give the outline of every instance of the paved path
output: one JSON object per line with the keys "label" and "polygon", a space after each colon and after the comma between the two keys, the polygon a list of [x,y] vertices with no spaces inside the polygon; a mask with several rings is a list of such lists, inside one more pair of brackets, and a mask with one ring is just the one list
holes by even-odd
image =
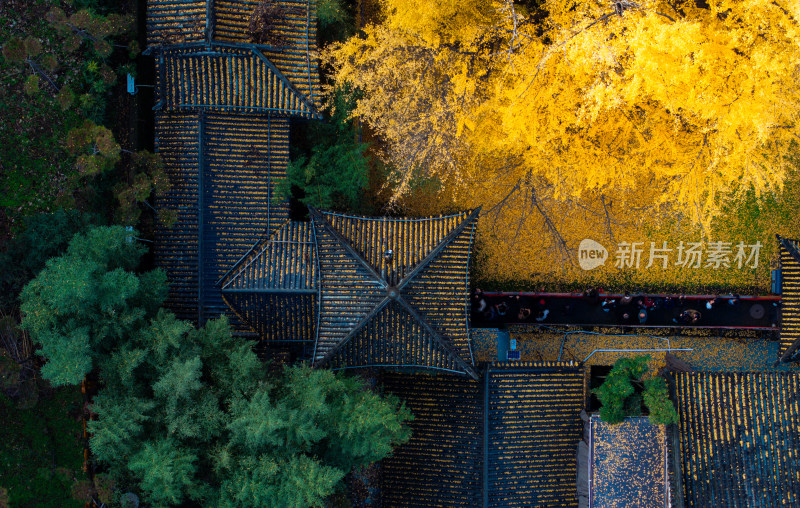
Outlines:
{"label": "paved path", "polygon": [[[779,324],[780,296],[745,296],[735,299],[729,295],[717,297],[710,310],[706,304],[715,299],[714,295],[688,295],[680,298],[676,295],[632,295],[630,303],[625,303],[624,295],[601,293],[593,297],[576,294],[554,293],[514,293],[487,292],[472,295],[471,323],[474,328],[494,328],[509,324],[548,324],[590,326],[683,327],[726,329],[775,329]],[[698,311],[701,317],[694,323],[681,320],[681,314],[690,309]],[[640,321],[639,314],[643,309],[646,313],[645,321]]]}

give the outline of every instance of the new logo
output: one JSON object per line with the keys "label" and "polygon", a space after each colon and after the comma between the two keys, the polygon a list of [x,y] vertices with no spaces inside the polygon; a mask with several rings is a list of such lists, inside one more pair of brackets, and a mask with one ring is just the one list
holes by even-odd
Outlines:
{"label": "new logo", "polygon": [[591,270],[600,266],[603,266],[608,258],[608,251],[602,244],[590,239],[585,239],[580,242],[578,250],[579,264],[583,270]]}

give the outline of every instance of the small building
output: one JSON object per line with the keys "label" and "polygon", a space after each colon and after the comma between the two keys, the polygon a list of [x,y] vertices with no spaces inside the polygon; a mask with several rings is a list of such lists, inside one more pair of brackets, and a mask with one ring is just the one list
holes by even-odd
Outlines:
{"label": "small building", "polygon": [[587,463],[588,498],[585,506],[595,508],[658,508],[670,506],[670,486],[668,468],[667,434],[665,426],[652,424],[647,417],[627,417],[622,423],[614,425],[604,422],[596,415],[591,415],[588,422],[589,457]]}
{"label": "small building", "polygon": [[469,262],[478,210],[440,217],[414,218],[364,217],[311,210],[320,267],[319,317],[312,364],[337,369],[369,366],[400,367],[405,366],[422,367],[466,374],[477,380],[469,338]]}
{"label": "small building", "polygon": [[414,374],[385,371],[381,378],[386,391],[396,394],[415,415],[411,440],[383,461],[382,485],[383,505],[387,507],[455,506],[494,508],[549,506],[577,507],[575,443],[580,439],[582,425],[580,414],[585,405],[587,384],[584,369],[573,363],[533,362],[498,362],[488,365],[479,383],[467,377],[445,373],[433,374],[420,372]]}
{"label": "small building", "polygon": [[[289,157],[290,120],[318,118],[320,90],[316,46],[316,2],[284,0],[272,4],[271,20],[264,39],[253,36],[249,28],[262,2],[250,0],[147,0],[148,47],[145,53],[154,56],[156,73],[155,94],[156,151],[162,156],[171,187],[167,194],[156,201],[157,210],[167,210],[178,219],[173,225],[157,227],[154,251],[156,264],[165,270],[170,282],[167,304],[181,318],[201,323],[229,311],[221,293],[220,280],[261,238],[268,238],[289,219],[288,203],[277,191],[278,184],[285,178]],[[231,313],[233,327],[243,334],[250,329]]]}

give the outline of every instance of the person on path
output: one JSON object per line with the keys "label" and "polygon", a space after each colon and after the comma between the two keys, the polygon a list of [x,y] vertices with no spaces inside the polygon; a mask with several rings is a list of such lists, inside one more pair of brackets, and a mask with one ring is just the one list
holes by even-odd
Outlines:
{"label": "person on path", "polygon": [[600,302],[599,291],[593,287],[585,290],[584,289],[583,296],[590,305],[596,305]]}
{"label": "person on path", "polygon": [[684,324],[689,324],[693,325],[699,322],[702,316],[700,312],[694,309],[686,309],[681,313],[677,319],[673,319],[673,322]]}
{"label": "person on path", "polygon": [[607,298],[602,302],[601,306],[604,312],[608,312],[616,307],[616,300],[612,298]]}

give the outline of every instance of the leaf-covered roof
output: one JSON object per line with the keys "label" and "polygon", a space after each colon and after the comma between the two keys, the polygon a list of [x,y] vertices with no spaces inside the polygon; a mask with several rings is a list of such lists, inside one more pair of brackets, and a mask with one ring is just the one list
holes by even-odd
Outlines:
{"label": "leaf-covered roof", "polygon": [[549,362],[494,362],[486,373],[486,398],[489,405],[485,408],[488,427],[486,436],[487,462],[486,495],[487,507],[551,506],[577,506],[576,478],[577,474],[576,447],[581,438],[582,424],[580,413],[585,405],[584,370],[576,364]]}
{"label": "leaf-covered roof", "polygon": [[246,0],[149,0],[147,16],[148,52],[157,54],[157,106],[161,108],[212,108],[218,111],[253,111],[304,117],[317,117],[320,104],[319,70],[316,43],[316,2],[305,0],[277,0],[273,3],[276,10],[271,26],[272,44],[256,43],[248,32],[251,16],[262,1]]}
{"label": "leaf-covered roof", "polygon": [[687,508],[703,508],[713,506],[800,506],[800,461],[797,456],[800,439],[800,373],[725,373],[689,372],[674,374],[674,387],[680,420],[679,427],[685,504]]}
{"label": "leaf-covered roof", "polygon": [[182,319],[204,319],[217,316],[227,310],[217,282],[256,243],[288,220],[288,204],[278,195],[276,187],[285,176],[288,153],[289,119],[246,115],[183,112],[162,112],[156,115],[156,144],[171,184],[168,193],[156,199],[158,209],[177,213],[177,222],[170,227],[159,226],[156,231],[155,254],[157,264],[166,269],[170,283],[169,304]]}
{"label": "leaf-covered roof", "polygon": [[453,215],[421,219],[359,217],[311,210],[320,264],[320,312],[314,363],[339,368],[369,365],[417,366],[467,373],[476,379],[469,342],[468,325],[468,268],[471,246],[478,210]]}
{"label": "leaf-covered roof", "polygon": [[782,361],[800,360],[800,242],[778,237],[782,278],[781,286],[780,347],[779,354]]}
{"label": "leaf-covered roof", "polygon": [[492,364],[477,382],[463,376],[442,374],[382,372],[383,389],[398,396],[414,414],[411,440],[395,450],[392,456],[383,460],[382,487],[384,505],[402,507],[437,506],[493,507],[550,506],[577,506],[576,476],[577,470],[575,455],[582,428],[580,413],[585,403],[584,370],[574,363],[558,362],[505,362]]}
{"label": "leaf-covered roof", "polygon": [[399,507],[441,506],[454,507],[470,507],[481,506],[482,433],[483,427],[481,385],[472,379],[452,374],[402,373],[385,371],[381,376],[385,390],[398,396],[415,417],[409,424],[412,431],[410,442],[398,447],[382,463],[382,499],[384,506]]}
{"label": "leaf-covered roof", "polygon": [[158,75],[157,102],[159,109],[203,109],[224,112],[246,112],[269,113],[310,118],[318,116],[315,105],[269,60],[259,48],[252,46],[245,47],[228,45],[198,43],[186,46],[164,48],[158,57],[157,70]]}
{"label": "leaf-covered roof", "polygon": [[647,417],[626,418],[621,424],[611,424],[601,421],[598,415],[593,415],[591,419],[591,478],[589,482],[591,505],[598,508],[620,506],[665,506],[665,502],[668,497],[667,488],[669,480],[666,466],[667,448],[667,435],[665,426],[652,424]]}
{"label": "leaf-covered roof", "polygon": [[263,339],[271,341],[309,341],[313,339],[316,322],[317,293],[318,289],[317,261],[311,225],[306,222],[287,221],[281,228],[261,240],[240,259],[222,279],[220,284],[223,298],[233,311]]}

